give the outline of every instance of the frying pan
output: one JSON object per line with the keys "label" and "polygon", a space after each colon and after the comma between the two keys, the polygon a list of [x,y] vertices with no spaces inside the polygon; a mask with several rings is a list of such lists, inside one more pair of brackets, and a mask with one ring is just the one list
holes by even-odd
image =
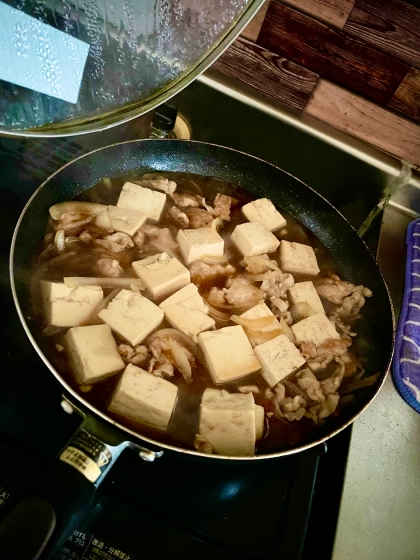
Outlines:
{"label": "frying pan", "polygon": [[[139,140],[117,144],[91,152],[67,164],[45,181],[34,194],[24,209],[16,227],[12,243],[10,263],[11,281],[15,303],[25,331],[41,358],[64,388],[65,407],[75,410],[84,417],[83,430],[111,449],[111,462],[122,444],[138,448],[144,459],[152,459],[162,452],[183,454],[191,458],[218,463],[229,461],[261,461],[296,453],[325,441],[345,428],[362,412],[373,399],[382,385],[391,362],[394,336],[394,315],[388,290],[375,260],[362,240],[353,228],[339,212],[311,188],[277,167],[249,155],[227,148],[199,142],[174,140]],[[43,237],[50,207],[58,202],[78,197],[83,191],[100,182],[102,177],[120,177],[135,171],[141,173],[149,170],[193,173],[205,176],[216,176],[248,190],[258,197],[267,197],[310,230],[327,249],[337,264],[341,277],[357,285],[362,284],[370,288],[374,295],[363,309],[363,317],[358,321],[355,343],[358,355],[364,358],[365,377],[380,372],[380,376],[372,386],[361,388],[354,392],[354,401],[335,418],[330,419],[300,446],[246,458],[204,455],[196,451],[162,443],[141,435],[118,423],[88,402],[65,381],[43,353],[39,326],[32,321],[29,294],[31,268]],[[105,475],[102,470],[95,484]]]}

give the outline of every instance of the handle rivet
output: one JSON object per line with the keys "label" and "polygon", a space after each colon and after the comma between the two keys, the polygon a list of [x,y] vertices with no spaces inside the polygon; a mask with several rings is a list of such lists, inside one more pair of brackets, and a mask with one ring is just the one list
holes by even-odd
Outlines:
{"label": "handle rivet", "polygon": [[61,406],[66,413],[68,414],[72,414],[74,411],[73,407],[72,406],[68,401],[63,399],[61,402]]}

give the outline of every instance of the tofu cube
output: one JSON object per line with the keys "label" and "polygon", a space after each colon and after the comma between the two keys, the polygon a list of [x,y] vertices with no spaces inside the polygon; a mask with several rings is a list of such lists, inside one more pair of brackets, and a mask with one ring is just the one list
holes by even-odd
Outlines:
{"label": "tofu cube", "polygon": [[67,287],[64,283],[60,283],[47,281],[41,281],[41,290],[44,306],[45,317],[48,325],[53,325],[59,327],[69,327],[80,326],[89,322],[89,320],[94,310],[103,299],[103,291],[101,287],[97,286],[78,286],[71,288]]}
{"label": "tofu cube", "polygon": [[313,343],[317,346],[329,339],[339,339],[340,337],[333,324],[329,320],[324,313],[317,313],[306,318],[291,326],[292,331],[295,337],[297,344],[304,341]]}
{"label": "tofu cube", "polygon": [[109,325],[93,325],[91,326],[74,327],[69,330],[65,336],[65,341],[70,360],[77,378],[81,384],[92,384],[103,380],[121,371],[124,367],[124,363],[118,352],[116,343],[112,335]]}
{"label": "tofu cube", "polygon": [[311,246],[306,245],[294,242],[290,242],[285,240],[281,240],[280,247],[280,267],[285,272],[292,273],[299,273],[307,275],[316,276],[320,271],[314,250]]}
{"label": "tofu cube", "polygon": [[271,200],[265,198],[261,198],[253,201],[243,206],[242,211],[246,218],[251,222],[261,222],[269,231],[275,231],[288,225],[285,219],[277,210]]}
{"label": "tofu cube", "polygon": [[251,256],[274,252],[278,247],[280,242],[261,222],[248,222],[237,225],[231,235],[231,239],[240,252],[245,256]]}
{"label": "tofu cube", "polygon": [[109,406],[109,410],[120,415],[160,430],[167,430],[177,399],[178,389],[175,385],[168,381],[157,377],[150,373],[130,363],[124,371],[118,383]]}
{"label": "tofu cube", "polygon": [[206,256],[214,256],[219,257],[223,256],[224,250],[224,242],[221,236],[210,228],[199,228],[197,229],[189,229],[179,230],[177,237],[177,241],[182,255],[187,265]]}
{"label": "tofu cube", "polygon": [[296,347],[284,333],[275,338],[260,345],[255,348],[255,353],[261,364],[263,377],[271,388],[282,380],[296,371],[306,362],[302,355]]}
{"label": "tofu cube", "polygon": [[200,295],[196,286],[192,282],[161,303],[159,307],[164,311],[165,316],[172,326],[189,336],[196,342],[198,333],[212,329],[215,325],[215,320],[208,316],[208,308]]}
{"label": "tofu cube", "polygon": [[166,194],[161,192],[155,191],[127,181],[123,186],[117,204],[118,207],[134,210],[146,215],[150,219],[157,221],[160,219],[166,200]]}
{"label": "tofu cube", "polygon": [[[271,332],[277,329],[282,329],[279,322],[271,311],[265,303],[260,303],[240,315],[240,317],[247,319],[258,319],[262,318],[269,317],[273,318],[273,322],[268,326],[257,329],[264,333]],[[263,343],[267,340],[262,333],[261,337],[256,334],[250,335],[247,332],[247,335],[253,347]]]}
{"label": "tofu cube", "polygon": [[252,394],[241,394],[237,393],[231,394],[224,390],[212,389],[206,389],[203,394],[200,410],[199,432],[200,436],[204,437],[212,447],[214,452],[221,455],[234,456],[254,456],[256,433],[256,417],[254,399]]}
{"label": "tofu cube", "polygon": [[154,298],[158,298],[166,297],[190,283],[190,272],[180,261],[164,252],[132,263],[133,268],[136,273],[143,281],[147,289]]}
{"label": "tofu cube", "polygon": [[296,283],[289,289],[288,293],[289,299],[292,305],[304,302],[308,304],[311,309],[310,315],[321,313],[325,313],[324,307],[314,285],[310,280],[306,282],[300,282]]}
{"label": "tofu cube", "polygon": [[106,309],[104,309],[98,314],[99,318],[111,327],[111,329],[127,340],[130,345],[134,346],[138,344],[154,329],[161,323],[164,317],[163,311],[151,301],[137,292],[130,290],[123,289],[117,295],[108,305]]}
{"label": "tofu cube", "polygon": [[263,407],[259,405],[255,405],[254,414],[255,412],[255,421],[256,441],[262,440],[261,439],[263,438],[265,425],[265,412]]}
{"label": "tofu cube", "polygon": [[123,208],[116,206],[108,206],[108,210],[112,226],[114,230],[132,236],[143,226],[147,219],[147,215],[143,213],[127,208]]}
{"label": "tofu cube", "polygon": [[227,383],[255,372],[259,370],[261,366],[255,355],[254,351],[242,327],[240,325],[221,328],[215,331],[203,332],[198,335],[199,346],[203,352],[214,383],[217,384]]}

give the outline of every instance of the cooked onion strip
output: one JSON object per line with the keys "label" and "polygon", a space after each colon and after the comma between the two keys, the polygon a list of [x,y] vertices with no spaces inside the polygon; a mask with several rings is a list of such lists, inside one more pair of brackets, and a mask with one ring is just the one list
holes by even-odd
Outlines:
{"label": "cooked onion strip", "polygon": [[340,388],[340,394],[345,395],[354,391],[357,389],[370,386],[374,384],[377,381],[381,374],[381,371],[375,374],[350,383],[347,387],[342,390]]}
{"label": "cooked onion strip", "polygon": [[257,329],[269,327],[269,326],[273,325],[276,319],[274,316],[251,319],[241,317],[233,314],[230,318],[232,321],[246,328],[257,330]]}
{"label": "cooked onion strip", "polygon": [[68,213],[81,214],[87,214],[93,216],[98,214],[102,212],[107,209],[106,205],[94,203],[78,201],[66,201],[53,205],[49,210],[50,216],[55,220],[60,220],[64,214]]}
{"label": "cooked onion strip", "polygon": [[170,328],[165,328],[157,331],[149,336],[142,344],[149,346],[154,340],[159,339],[167,339],[172,338],[173,340],[178,342],[185,347],[204,365],[206,364],[204,357],[198,345],[187,335],[176,329]]}
{"label": "cooked onion strip", "polygon": [[259,344],[261,339],[265,342],[273,339],[282,334],[283,334],[283,331],[279,328],[268,331],[264,331],[252,329],[249,329],[245,328],[246,333],[248,336],[253,338],[257,338]]}
{"label": "cooked onion strip", "polygon": [[245,256],[244,259],[247,265],[251,266],[254,265],[259,265],[268,269],[270,269],[278,271],[280,270],[277,264],[274,262],[268,259],[266,259],[260,256],[255,256],[249,257]]}
{"label": "cooked onion strip", "polygon": [[311,309],[310,305],[306,302],[300,302],[295,304],[290,308],[290,312],[292,316],[295,321],[298,321],[309,316],[311,313]]}
{"label": "cooked onion strip", "polygon": [[172,357],[174,364],[179,370],[182,374],[185,380],[189,383],[192,381],[192,373],[191,366],[187,357],[178,344],[176,344],[170,337],[169,341]]}
{"label": "cooked onion strip", "polygon": [[137,278],[109,278],[87,277],[64,277],[64,282],[67,287],[72,288],[80,285],[99,286],[103,288],[108,288],[131,289],[132,285],[137,287],[140,290],[144,290],[145,286],[142,280]]}
{"label": "cooked onion strip", "polygon": [[211,229],[213,234],[218,235],[218,228],[222,228],[224,225],[224,221],[220,218],[216,218],[212,221],[211,225]]}
{"label": "cooked onion strip", "polygon": [[209,310],[209,316],[210,316],[217,321],[222,322],[226,322],[226,323],[230,322],[230,314],[221,312],[215,308],[210,304],[208,302],[206,299],[204,299],[205,303]]}
{"label": "cooked onion strip", "polygon": [[90,318],[90,319],[89,323],[93,325],[96,324],[102,323],[99,318],[98,316],[100,312],[104,309],[105,309],[112,299],[114,299],[121,290],[121,288],[116,288],[110,292],[111,293],[101,301],[94,310]]}
{"label": "cooked onion strip", "polygon": [[279,268],[278,270],[271,270],[261,274],[248,274],[247,277],[253,281],[263,281],[271,279],[274,279],[278,277],[283,273],[281,272]]}
{"label": "cooked onion strip", "polygon": [[296,344],[296,340],[292,331],[288,325],[283,317],[280,317],[280,325],[283,332],[289,339],[289,340],[295,344]]}
{"label": "cooked onion strip", "polygon": [[211,266],[211,265],[215,264],[219,264],[226,263],[227,259],[225,255],[218,256],[206,255],[199,259],[199,261]]}
{"label": "cooked onion strip", "polygon": [[64,230],[58,230],[55,235],[54,242],[54,246],[58,254],[60,254],[64,252],[65,248],[65,234]]}

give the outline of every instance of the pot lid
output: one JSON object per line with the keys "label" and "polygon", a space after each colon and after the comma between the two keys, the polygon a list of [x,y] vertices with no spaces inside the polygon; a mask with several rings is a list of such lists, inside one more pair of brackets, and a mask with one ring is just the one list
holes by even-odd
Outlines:
{"label": "pot lid", "polygon": [[188,84],[210,65],[236,37],[262,4],[262,0],[48,0],[0,0],[0,132],[13,135],[54,136],[77,134],[100,130],[124,122],[154,108],[168,99]]}

